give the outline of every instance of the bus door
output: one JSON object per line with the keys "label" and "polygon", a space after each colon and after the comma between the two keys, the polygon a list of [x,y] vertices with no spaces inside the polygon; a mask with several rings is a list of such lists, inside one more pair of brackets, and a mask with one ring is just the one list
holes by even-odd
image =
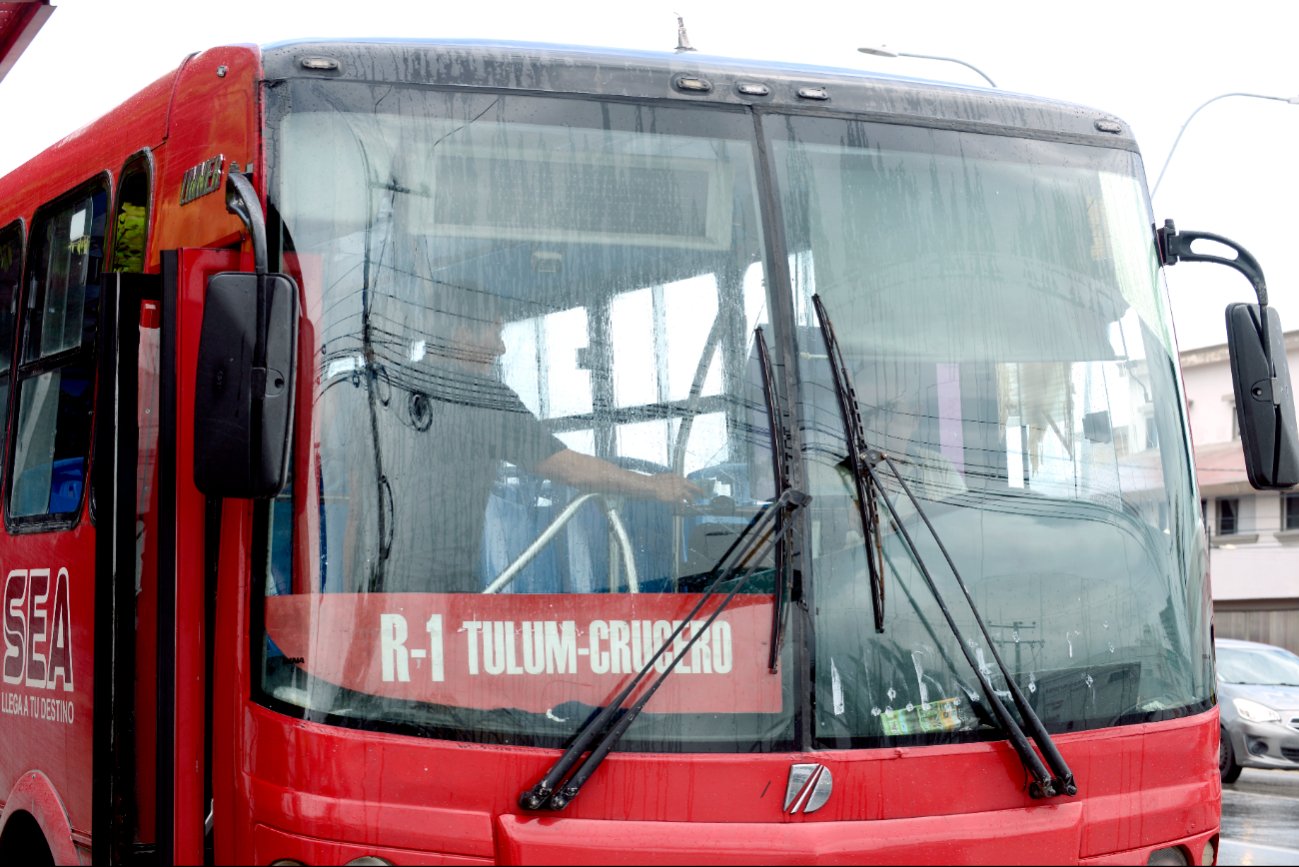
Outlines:
{"label": "bus door", "polygon": [[158,864],[204,863],[211,809],[211,735],[214,629],[220,501],[207,501],[193,485],[193,382],[204,287],[210,274],[240,269],[239,254],[226,250],[184,249],[161,252],[161,274],[108,274],[103,289],[97,441],[96,481],[97,527],[97,585],[95,766],[94,771],[93,862],[108,864],[126,863],[133,854],[154,853]]}
{"label": "bus door", "polygon": [[159,402],[161,285],[158,275],[112,272],[104,277],[101,293],[93,500],[96,528],[96,566],[92,820],[92,854],[94,864],[125,864],[139,847],[150,847],[155,839],[152,805],[156,802],[153,770],[158,648],[156,629],[157,583]]}

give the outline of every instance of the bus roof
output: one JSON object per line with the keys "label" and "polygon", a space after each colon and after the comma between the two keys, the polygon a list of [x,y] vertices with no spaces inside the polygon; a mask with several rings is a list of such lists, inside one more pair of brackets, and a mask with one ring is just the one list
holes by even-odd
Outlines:
{"label": "bus roof", "polygon": [[[478,40],[369,39],[288,41],[259,46],[248,44],[218,45],[190,57],[118,106],[107,106],[103,115],[52,145],[0,179],[0,198],[27,214],[48,188],[82,181],[87,163],[116,165],[141,144],[155,146],[166,138],[173,86],[185,64],[209,52],[260,52],[264,76],[271,80],[302,78],[386,81],[634,99],[773,107],[834,115],[849,114],[871,120],[1067,141],[1137,151],[1128,125],[1109,113],[1046,98],[993,89],[887,75],[868,71],[684,53],[635,51],[590,47]],[[302,60],[312,57],[337,60],[337,69],[304,68]],[[708,91],[687,91],[678,85],[682,76],[706,80]],[[765,94],[743,93],[745,84],[767,89]],[[138,135],[121,137],[124,128],[134,129]]]}
{"label": "bus roof", "polygon": [[[674,52],[631,51],[595,47],[500,41],[393,39],[286,41],[263,46],[263,61],[267,78],[336,78],[379,81],[419,81],[433,84],[583,94],[602,96],[797,108],[833,113],[848,112],[876,119],[984,131],[1052,137],[1136,150],[1129,126],[1114,115],[1081,105],[996,89],[888,75],[862,70]],[[314,70],[302,67],[303,58],[319,57],[337,61],[338,69]],[[708,90],[685,90],[679,83],[683,77],[704,80]]]}

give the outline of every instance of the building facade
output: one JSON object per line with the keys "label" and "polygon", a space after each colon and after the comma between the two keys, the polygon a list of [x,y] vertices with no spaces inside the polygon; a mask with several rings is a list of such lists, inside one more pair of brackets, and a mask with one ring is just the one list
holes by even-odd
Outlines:
{"label": "building facade", "polygon": [[[1184,351],[1181,358],[1203,514],[1210,543],[1210,567],[1217,636],[1267,642],[1299,652],[1299,487],[1285,491],[1258,491],[1250,486],[1245,470],[1226,344]],[[1292,382],[1299,382],[1299,330],[1284,334]]]}

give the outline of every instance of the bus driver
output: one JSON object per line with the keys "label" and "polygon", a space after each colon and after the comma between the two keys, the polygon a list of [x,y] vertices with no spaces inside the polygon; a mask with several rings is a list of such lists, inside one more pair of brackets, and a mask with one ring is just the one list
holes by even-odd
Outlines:
{"label": "bus driver", "polygon": [[[395,503],[393,554],[418,567],[386,569],[381,589],[391,592],[479,592],[485,587],[480,565],[487,506],[504,461],[527,472],[583,490],[678,504],[705,492],[676,473],[641,474],[569,448],[549,431],[500,378],[498,360],[504,355],[503,320],[494,299],[482,293],[463,292],[458,299],[442,298],[442,309],[432,324],[436,334],[409,357],[422,370],[410,376],[429,392],[411,398],[427,401],[415,426],[425,430],[421,442],[400,449],[408,467],[399,475],[390,475]],[[423,508],[422,498],[455,498],[456,508],[435,510],[439,517],[431,526],[426,517],[435,511]]]}

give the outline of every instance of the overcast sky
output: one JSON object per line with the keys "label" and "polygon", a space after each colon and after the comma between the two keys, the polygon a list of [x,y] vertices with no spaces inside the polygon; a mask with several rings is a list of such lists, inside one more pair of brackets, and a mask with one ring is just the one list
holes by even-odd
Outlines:
{"label": "overcast sky", "polygon": [[[1299,71],[1295,62],[1295,10],[1275,0],[1237,0],[1233,3],[1096,0],[1083,4],[1023,0],[825,3],[723,0],[617,0],[353,2],[333,0],[232,0],[203,4],[181,0],[55,0],[56,10],[15,68],[0,84],[0,175],[7,172],[173,68],[190,52],[228,42],[263,43],[307,37],[388,36],[506,39],[669,51],[676,46],[676,14],[684,16],[691,43],[702,53],[849,67],[977,84],[984,80],[960,63],[866,56],[855,49],[863,45],[886,45],[890,50],[957,58],[982,70],[1003,89],[1076,102],[1119,115],[1135,130],[1152,187],[1183,124],[1197,107],[1219,94],[1241,92],[1286,98],[1299,95]],[[1294,198],[1299,185],[1294,156],[1299,138],[1299,104],[1239,96],[1214,101],[1196,115],[1178,144],[1153,202],[1157,222],[1173,217],[1179,227],[1228,235],[1247,247],[1261,261],[1271,298],[1288,329],[1299,329],[1299,266],[1295,262]],[[1167,271],[1179,341],[1183,349],[1224,342],[1223,309],[1230,301],[1254,299],[1248,283],[1231,269],[1185,262]]]}

